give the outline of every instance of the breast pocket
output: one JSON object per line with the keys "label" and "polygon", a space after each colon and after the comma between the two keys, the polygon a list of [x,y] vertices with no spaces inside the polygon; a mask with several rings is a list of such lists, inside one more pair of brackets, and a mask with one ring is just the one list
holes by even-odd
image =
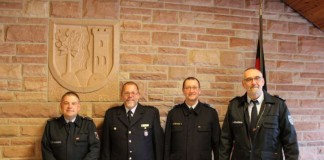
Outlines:
{"label": "breast pocket", "polygon": [[263,124],[262,124],[265,134],[265,138],[266,136],[267,140],[271,141],[275,139],[279,136],[279,116],[275,115],[267,115],[264,120]]}
{"label": "breast pocket", "polygon": [[75,136],[75,144],[78,146],[87,146],[88,144],[88,137],[89,133],[87,132],[80,132],[79,134]]}
{"label": "breast pocket", "polygon": [[278,128],[279,122],[278,116],[276,115],[267,115],[264,120],[263,124],[264,128],[269,129],[274,129]]}
{"label": "breast pocket", "polygon": [[182,132],[184,130],[184,126],[182,125],[172,125],[172,132]]}
{"label": "breast pocket", "polygon": [[209,126],[205,125],[198,125],[197,128],[198,133],[199,132],[204,132],[202,133],[207,132],[211,132],[211,128]]}

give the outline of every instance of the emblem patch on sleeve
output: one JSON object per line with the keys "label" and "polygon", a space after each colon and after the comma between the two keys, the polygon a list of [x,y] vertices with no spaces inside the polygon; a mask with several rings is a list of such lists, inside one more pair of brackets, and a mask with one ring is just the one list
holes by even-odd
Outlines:
{"label": "emblem patch on sleeve", "polygon": [[94,132],[96,139],[99,140],[99,136],[97,132]]}
{"label": "emblem patch on sleeve", "polygon": [[293,119],[291,115],[288,115],[288,119],[291,125],[294,125]]}

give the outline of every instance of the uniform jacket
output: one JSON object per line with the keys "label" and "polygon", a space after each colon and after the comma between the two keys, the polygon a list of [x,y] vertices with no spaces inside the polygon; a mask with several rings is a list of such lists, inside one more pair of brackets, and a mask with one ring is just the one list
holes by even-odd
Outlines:
{"label": "uniform jacket", "polygon": [[102,138],[101,159],[105,160],[163,160],[163,143],[164,139],[163,130],[160,124],[160,118],[158,109],[148,106],[143,106],[139,103],[131,121],[129,124],[124,105],[112,108],[107,111],[105,115],[102,133]]}
{"label": "uniform jacket", "polygon": [[215,109],[212,108],[207,104],[199,102],[198,103],[193,112],[191,114],[186,104],[184,103],[177,105],[168,113],[165,131],[165,151],[164,160],[212,160],[212,152],[215,154],[214,159],[218,159],[218,149],[220,134],[220,128],[219,124],[218,115]]}
{"label": "uniform jacket", "polygon": [[233,147],[232,158],[230,159],[236,160],[283,160],[282,149],[283,149],[286,160],[297,160],[299,153],[296,133],[291,116],[285,103],[282,99],[276,96],[272,96],[265,92],[264,93],[264,100],[261,105],[261,109],[258,115],[258,120],[255,135],[255,140],[251,142],[249,134],[249,120],[247,96],[246,94],[243,96],[232,99],[229,104],[228,109],[223,125],[221,138],[220,155],[220,160],[227,160],[229,159]]}
{"label": "uniform jacket", "polygon": [[96,131],[96,127],[94,123],[91,118],[77,116],[74,124],[74,131],[69,132],[67,123],[62,115],[61,117],[52,119],[47,122],[42,139],[42,156],[43,160],[95,160],[99,158],[100,146],[100,141],[98,135]]}

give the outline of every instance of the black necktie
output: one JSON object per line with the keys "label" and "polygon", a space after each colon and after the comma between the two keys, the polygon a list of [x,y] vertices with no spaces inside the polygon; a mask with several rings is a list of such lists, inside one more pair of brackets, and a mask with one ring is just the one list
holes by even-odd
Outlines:
{"label": "black necktie", "polygon": [[251,113],[251,117],[250,128],[250,135],[253,142],[254,137],[254,133],[256,129],[257,121],[257,109],[256,105],[258,102],[256,99],[255,101],[253,100],[250,101],[254,104],[253,105]]}
{"label": "black necktie", "polygon": [[69,133],[72,133],[74,130],[74,123],[72,122],[68,122]]}
{"label": "black necktie", "polygon": [[68,154],[67,157],[67,159],[73,159],[74,155],[73,156],[73,147],[75,144],[74,134],[75,130],[75,123],[73,122],[68,122],[68,133],[67,146],[68,144],[67,149],[67,153],[72,153],[72,154]]}
{"label": "black necktie", "polygon": [[132,115],[132,111],[130,109],[127,113],[129,123],[130,121],[131,123]]}
{"label": "black necktie", "polygon": [[191,107],[189,108],[190,114],[194,114],[194,109]]}

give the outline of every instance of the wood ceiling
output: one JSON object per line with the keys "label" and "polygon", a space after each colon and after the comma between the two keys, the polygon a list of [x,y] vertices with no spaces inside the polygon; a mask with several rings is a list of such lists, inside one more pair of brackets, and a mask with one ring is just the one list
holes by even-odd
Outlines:
{"label": "wood ceiling", "polygon": [[281,0],[288,5],[312,23],[322,31],[324,31],[324,0]]}

